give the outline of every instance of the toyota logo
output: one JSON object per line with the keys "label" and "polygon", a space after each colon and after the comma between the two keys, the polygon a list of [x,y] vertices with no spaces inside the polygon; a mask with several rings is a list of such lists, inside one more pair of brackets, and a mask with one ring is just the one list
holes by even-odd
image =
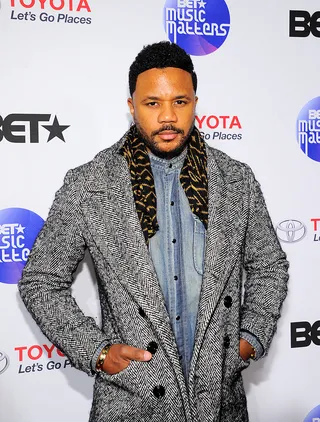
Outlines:
{"label": "toyota logo", "polygon": [[299,241],[305,237],[306,233],[306,226],[301,222],[297,220],[285,220],[278,224],[278,225],[276,229],[278,238],[283,242],[290,243],[298,242]]}
{"label": "toyota logo", "polygon": [[0,351],[0,375],[5,372],[8,367],[9,367],[9,358],[5,353]]}

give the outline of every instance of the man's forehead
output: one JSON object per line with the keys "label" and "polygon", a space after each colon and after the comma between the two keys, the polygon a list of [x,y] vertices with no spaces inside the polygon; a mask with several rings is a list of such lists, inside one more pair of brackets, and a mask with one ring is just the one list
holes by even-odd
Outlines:
{"label": "man's forehead", "polygon": [[157,68],[159,67],[155,67],[146,70],[142,72],[138,75],[138,79],[141,76],[148,76],[154,74],[173,74],[185,74],[185,76],[188,76],[188,74],[191,78],[191,74],[187,71],[178,67],[165,67]]}
{"label": "man's forehead", "polygon": [[193,90],[193,86],[191,74],[185,70],[178,68],[169,67],[165,68],[155,68],[149,69],[139,74],[137,80],[136,89],[143,90],[153,87],[153,88],[178,87],[180,88],[183,87],[188,90]]}

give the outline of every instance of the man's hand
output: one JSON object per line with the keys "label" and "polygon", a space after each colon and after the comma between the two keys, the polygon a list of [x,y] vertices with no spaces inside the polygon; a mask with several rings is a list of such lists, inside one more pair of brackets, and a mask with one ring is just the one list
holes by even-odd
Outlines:
{"label": "man's hand", "polygon": [[152,358],[152,354],[150,352],[127,345],[123,344],[115,344],[110,347],[105,360],[103,364],[103,371],[110,375],[113,375],[120,372],[129,366],[129,365],[132,360],[139,361],[148,361]]}
{"label": "man's hand", "polygon": [[239,348],[240,350],[240,354],[241,358],[245,361],[249,359],[252,353],[255,353],[254,349],[249,342],[244,339],[240,338],[240,344]]}

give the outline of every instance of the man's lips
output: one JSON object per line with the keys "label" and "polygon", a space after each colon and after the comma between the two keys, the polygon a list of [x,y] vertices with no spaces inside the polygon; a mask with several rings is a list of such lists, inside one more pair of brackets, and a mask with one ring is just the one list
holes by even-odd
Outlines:
{"label": "man's lips", "polygon": [[177,137],[179,133],[174,131],[163,131],[158,134],[158,136],[163,140],[168,141],[173,140]]}

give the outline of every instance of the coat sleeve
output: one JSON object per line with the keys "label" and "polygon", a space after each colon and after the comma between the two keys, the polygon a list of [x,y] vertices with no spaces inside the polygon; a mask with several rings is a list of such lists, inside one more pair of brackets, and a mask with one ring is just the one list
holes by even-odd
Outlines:
{"label": "coat sleeve", "polygon": [[246,275],[244,297],[241,313],[241,330],[247,331],[255,336],[260,342],[264,350],[264,356],[268,353],[269,348],[276,329],[277,322],[280,316],[282,304],[287,294],[288,269],[289,264],[279,242],[269,215],[259,183],[256,180],[250,168],[246,166],[247,170],[250,193],[249,210],[249,215],[244,246],[244,267],[246,271]]}
{"label": "coat sleeve", "polygon": [[79,205],[80,189],[75,187],[73,172],[69,171],[66,176],[63,187],[57,192],[47,219],[34,244],[18,286],[22,300],[42,331],[70,360],[75,367],[84,371],[89,375],[93,375],[91,361],[96,351],[102,343],[109,343],[107,337],[96,324],[94,319],[85,315],[80,309],[71,293],[71,287],[73,280],[73,274],[79,262],[83,258],[86,247],[81,228],[81,213]]}

